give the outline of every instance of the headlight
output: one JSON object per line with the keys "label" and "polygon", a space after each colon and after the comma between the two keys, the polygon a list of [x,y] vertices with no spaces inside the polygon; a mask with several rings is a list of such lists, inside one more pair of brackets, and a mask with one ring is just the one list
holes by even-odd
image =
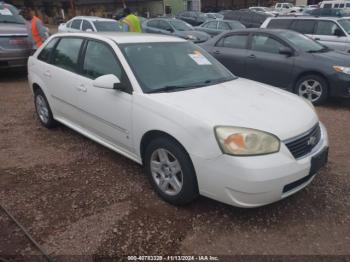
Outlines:
{"label": "headlight", "polygon": [[350,75],[350,67],[347,67],[335,65],[334,67],[333,65],[333,67],[335,71],[343,73],[348,74]]}
{"label": "headlight", "polygon": [[196,37],[192,35],[187,35],[187,37],[186,35],[187,39],[193,40],[197,40],[197,37]]}
{"label": "headlight", "polygon": [[215,134],[220,147],[223,153],[232,155],[241,156],[261,155],[274,153],[279,151],[280,147],[280,140],[274,135],[266,132],[253,129],[237,127],[219,126],[215,128]]}

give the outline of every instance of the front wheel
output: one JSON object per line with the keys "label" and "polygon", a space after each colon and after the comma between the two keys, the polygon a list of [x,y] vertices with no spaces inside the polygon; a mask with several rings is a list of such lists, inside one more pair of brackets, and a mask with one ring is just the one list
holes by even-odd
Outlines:
{"label": "front wheel", "polygon": [[160,197],[171,204],[178,205],[183,205],[189,203],[197,197],[198,193],[197,181],[194,169],[190,158],[185,150],[176,142],[168,138],[159,138],[150,142],[146,149],[144,162],[146,173],[151,184]]}
{"label": "front wheel", "polygon": [[295,89],[296,94],[303,97],[307,99],[314,104],[317,105],[321,104],[326,101],[326,100],[328,96],[328,87],[327,83],[322,77],[315,75],[309,75],[307,76],[301,77],[297,82]]}

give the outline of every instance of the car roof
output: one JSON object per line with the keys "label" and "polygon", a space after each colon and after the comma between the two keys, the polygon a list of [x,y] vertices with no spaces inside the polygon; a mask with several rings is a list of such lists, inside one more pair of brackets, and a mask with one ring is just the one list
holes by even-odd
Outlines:
{"label": "car roof", "polygon": [[272,34],[280,32],[287,31],[286,29],[277,29],[259,28],[249,28],[245,29],[240,29],[232,31],[229,31],[224,34],[235,33],[249,33],[253,32],[268,33]]}
{"label": "car roof", "polygon": [[279,19],[286,19],[303,20],[333,20],[348,19],[350,18],[349,16],[339,17],[321,16],[281,16],[279,17],[273,17],[269,18],[272,20]]}
{"label": "car roof", "polygon": [[100,39],[102,38],[112,40],[118,44],[131,43],[149,43],[160,42],[158,43],[165,42],[167,43],[172,42],[186,42],[186,40],[184,39],[172,36],[157,34],[141,33],[119,32],[92,32],[90,33],[60,33],[53,35],[56,37],[63,36],[70,37],[75,36],[80,37],[84,37]]}
{"label": "car roof", "polygon": [[75,17],[74,17],[70,20],[79,19],[84,19],[90,21],[117,21],[113,19],[103,18],[95,16],[77,16]]}

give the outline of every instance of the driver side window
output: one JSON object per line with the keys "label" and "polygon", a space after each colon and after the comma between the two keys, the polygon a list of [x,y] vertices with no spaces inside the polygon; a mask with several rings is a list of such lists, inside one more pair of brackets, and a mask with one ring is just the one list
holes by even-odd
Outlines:
{"label": "driver side window", "polygon": [[92,31],[94,31],[92,26],[90,22],[85,20],[83,20],[82,29],[82,31],[87,31],[89,29]]}
{"label": "driver side window", "polygon": [[254,35],[252,38],[252,50],[257,51],[270,53],[279,54],[279,50],[284,47],[286,46],[284,45],[278,41],[268,36],[264,35]]}

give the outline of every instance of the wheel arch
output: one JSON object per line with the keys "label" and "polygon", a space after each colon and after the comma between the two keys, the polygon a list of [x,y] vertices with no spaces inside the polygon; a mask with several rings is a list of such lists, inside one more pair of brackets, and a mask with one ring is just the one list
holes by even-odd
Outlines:
{"label": "wheel arch", "polygon": [[146,149],[148,144],[153,140],[160,137],[165,137],[175,142],[180,145],[187,154],[189,157],[189,153],[188,152],[181,142],[173,136],[166,132],[158,130],[149,130],[142,136],[140,144],[140,156],[143,164],[145,151]]}
{"label": "wheel arch", "polygon": [[306,76],[309,75],[316,75],[324,79],[327,85],[328,90],[330,84],[326,76],[322,73],[318,71],[308,70],[310,71],[305,71],[300,73],[295,79],[293,86],[293,92],[295,92],[297,87],[296,86],[296,85],[301,78]]}

